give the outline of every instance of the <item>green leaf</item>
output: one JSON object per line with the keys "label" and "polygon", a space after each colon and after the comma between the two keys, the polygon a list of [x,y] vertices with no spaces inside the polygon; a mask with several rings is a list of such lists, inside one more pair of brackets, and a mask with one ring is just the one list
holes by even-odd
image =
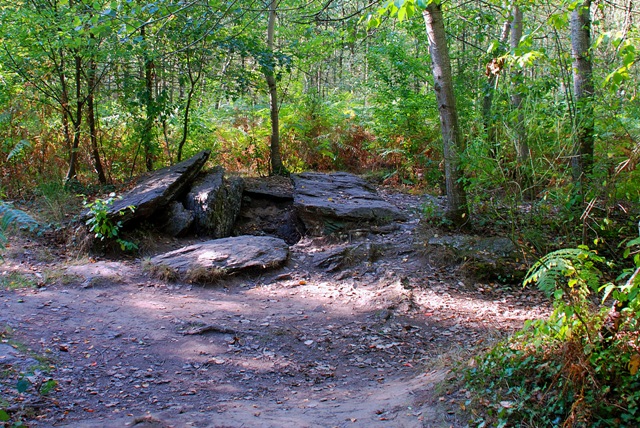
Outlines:
{"label": "green leaf", "polygon": [[626,245],[627,248],[631,247],[635,245],[640,245],[640,237],[638,237],[628,242]]}
{"label": "green leaf", "polygon": [[0,409],[0,422],[6,422],[10,420],[10,416],[8,414],[5,410]]}
{"label": "green leaf", "polygon": [[24,393],[29,387],[31,385],[29,381],[25,379],[20,379],[16,384],[16,389],[17,389],[19,393]]}
{"label": "green leaf", "polygon": [[493,40],[490,44],[487,50],[487,54],[491,54],[497,50],[499,46],[499,41],[497,40]]}
{"label": "green leaf", "polygon": [[568,20],[568,15],[565,13],[559,13],[557,14],[553,14],[549,17],[549,21],[552,26],[557,30],[561,30],[565,29],[568,25],[569,19]]}
{"label": "green leaf", "polygon": [[57,381],[51,379],[41,385],[39,393],[42,395],[48,395],[57,385]]}
{"label": "green leaf", "polygon": [[407,19],[407,11],[406,7],[400,7],[398,11],[397,17],[400,22],[405,21],[403,20]]}

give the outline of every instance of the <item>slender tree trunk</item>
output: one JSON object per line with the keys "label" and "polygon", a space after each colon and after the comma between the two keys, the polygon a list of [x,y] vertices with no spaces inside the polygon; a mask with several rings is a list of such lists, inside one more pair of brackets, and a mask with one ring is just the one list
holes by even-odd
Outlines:
{"label": "slender tree trunk", "polygon": [[571,39],[573,63],[572,67],[573,73],[573,84],[575,101],[574,130],[574,151],[572,161],[572,173],[574,181],[577,182],[592,171],[594,151],[594,128],[593,105],[594,86],[592,76],[592,61],[590,52],[591,42],[591,27],[590,14],[591,0],[585,0],[575,8],[571,15],[570,25],[571,29]]}
{"label": "slender tree trunk", "polygon": [[94,164],[94,168],[97,174],[99,182],[104,185],[107,181],[100,157],[97,139],[97,130],[95,108],[95,93],[97,84],[96,79],[96,71],[97,65],[95,59],[91,58],[89,65],[89,69],[87,75],[87,84],[88,88],[87,101],[87,121],[89,126],[91,150]]}
{"label": "slender tree trunk", "polygon": [[[71,125],[69,121],[70,114],[69,105],[70,101],[69,96],[69,90],[67,82],[67,78],[65,72],[66,61],[64,52],[61,48],[59,52],[60,56],[60,60],[58,66],[58,76],[60,81],[61,89],[60,101],[61,109],[61,120],[63,128],[63,132],[65,137],[65,143],[68,153],[68,166],[71,170],[71,163],[75,161],[75,157],[72,156],[73,152],[73,138],[71,130]],[[65,183],[69,180],[65,177]],[[73,171],[75,171],[75,165],[74,163]]]}
{"label": "slender tree trunk", "polygon": [[269,91],[270,101],[271,137],[270,145],[271,173],[274,175],[286,175],[287,172],[283,164],[281,156],[279,126],[279,110],[277,84],[275,74],[275,61],[273,57],[276,16],[277,0],[271,0],[269,7],[268,25],[267,32],[267,47],[272,57],[271,63],[264,68],[264,72]]}
{"label": "slender tree trunk", "polygon": [[189,120],[190,109],[197,84],[202,74],[202,65],[203,58],[199,63],[197,72],[194,77],[194,74],[191,63],[187,52],[187,73],[190,85],[187,95],[183,124],[183,132],[181,140],[178,145],[177,156],[177,162],[182,161],[182,152],[188,136]]}
{"label": "slender tree trunk", "polygon": [[[77,178],[77,157],[81,134],[82,112],[84,103],[81,97],[82,73],[82,61],[80,56],[76,54],[75,59],[75,75],[76,97],[75,117],[70,118],[73,125],[73,140],[69,160],[69,166],[65,181],[67,183],[69,183]],[[67,111],[70,116],[71,114],[70,108]]]}
{"label": "slender tree trunk", "polygon": [[499,144],[496,137],[496,126],[495,121],[492,116],[492,103],[502,66],[503,60],[495,57],[504,53],[504,45],[509,37],[511,29],[511,21],[507,21],[503,25],[498,48],[494,50],[492,60],[487,66],[487,80],[485,83],[482,109],[483,123],[490,147],[490,151],[494,157],[497,157],[499,150]]}
{"label": "slender tree trunk", "polygon": [[63,131],[65,138],[65,142],[66,148],[69,154],[69,160],[71,160],[71,153],[73,142],[71,134],[68,112],[69,106],[69,99],[68,88],[64,71],[64,54],[61,52],[59,77],[61,85],[61,93],[60,100],[62,109],[61,112],[62,114],[61,119],[63,127]]}
{"label": "slender tree trunk", "polygon": [[[517,111],[515,127],[516,134],[515,145],[518,163],[522,165],[528,160],[530,155],[528,145],[526,139],[526,133],[524,125],[524,115],[522,111],[523,95],[521,90],[522,80],[522,70],[517,70],[512,75],[512,89],[511,104],[513,109]],[[512,12],[512,29],[510,41],[511,50],[515,50],[518,46],[523,33],[523,14],[519,6],[514,5]]]}
{"label": "slender tree trunk", "polygon": [[[144,150],[145,160],[145,165],[148,172],[153,171],[154,152],[153,141],[153,126],[155,118],[154,93],[155,65],[152,59],[146,53],[144,56],[144,76],[145,86],[144,99],[146,106],[146,117],[141,137],[141,142]],[[141,29],[141,36],[144,40],[146,31],[144,25]]]}
{"label": "slender tree trunk", "polygon": [[466,194],[462,182],[463,174],[460,162],[460,154],[464,149],[459,128],[453,85],[450,58],[448,49],[441,5],[431,2],[423,12],[431,57],[434,80],[434,86],[439,113],[442,133],[445,170],[445,181],[447,197],[446,216],[455,226],[463,226],[468,220],[468,210]]}

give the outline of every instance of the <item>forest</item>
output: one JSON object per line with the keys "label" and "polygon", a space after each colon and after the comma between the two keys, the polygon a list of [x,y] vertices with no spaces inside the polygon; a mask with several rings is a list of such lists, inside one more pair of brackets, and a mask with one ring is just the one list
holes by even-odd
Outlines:
{"label": "forest", "polygon": [[[638,324],[640,268],[640,79],[640,10],[633,0],[571,0],[553,1],[461,0],[0,0],[0,250],[8,250],[15,235],[65,236],[81,211],[127,190],[139,176],[183,161],[206,149],[211,151],[209,163],[246,177],[287,176],[305,171],[354,173],[382,188],[413,196],[431,195],[444,201],[442,209],[425,203],[419,207],[422,222],[439,231],[509,237],[518,247],[529,270],[510,290],[537,290],[552,305],[548,315],[484,349],[473,351],[474,362],[456,361],[446,387],[469,392],[457,410],[469,426],[637,426],[640,422],[640,328]],[[21,417],[0,394],[0,420],[21,423]]]}

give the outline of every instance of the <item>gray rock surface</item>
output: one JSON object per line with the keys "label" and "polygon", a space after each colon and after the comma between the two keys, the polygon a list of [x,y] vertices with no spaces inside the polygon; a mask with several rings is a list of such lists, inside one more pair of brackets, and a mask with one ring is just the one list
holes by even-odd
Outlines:
{"label": "gray rock surface", "polygon": [[[451,262],[464,262],[476,276],[485,279],[518,280],[525,274],[527,268],[521,259],[521,253],[512,240],[506,237],[488,237],[463,235],[432,236],[428,241],[429,246],[443,248],[449,252]],[[438,251],[444,255],[446,252]]]}
{"label": "gray rock surface", "polygon": [[278,176],[267,177],[245,178],[245,184],[244,193],[254,197],[256,196],[276,200],[293,200],[293,186],[290,178]]}
{"label": "gray rock surface", "polygon": [[195,216],[193,211],[187,210],[181,202],[173,201],[168,206],[164,212],[160,214],[158,223],[159,230],[168,235],[175,237],[183,236],[187,234],[194,222]]}
{"label": "gray rock surface", "polygon": [[282,239],[266,236],[252,236],[246,235],[242,236],[211,240],[181,248],[170,252],[153,257],[150,261],[152,269],[157,274],[163,275],[168,271],[178,277],[196,282],[206,282],[222,276],[246,270],[262,270],[280,266],[287,260],[289,252],[288,246]]}
{"label": "gray rock surface", "polygon": [[374,188],[364,180],[352,174],[340,172],[328,174],[308,172],[291,175],[294,187],[294,205],[299,216],[307,229],[307,234],[314,236],[326,235],[337,232],[385,224],[399,220],[406,220],[405,216],[398,208],[382,199],[376,192]]}
{"label": "gray rock surface", "polygon": [[18,360],[18,356],[19,354],[17,350],[13,346],[6,344],[0,344],[0,365],[9,365],[13,363]]}
{"label": "gray rock surface", "polygon": [[3,369],[7,367],[13,367],[13,368],[23,372],[29,371],[33,367],[39,365],[39,362],[33,358],[26,356],[9,344],[0,343],[0,369]]}
{"label": "gray rock surface", "polygon": [[[115,201],[107,213],[115,220],[121,221],[123,225],[132,220],[137,219],[148,218],[158,210],[185,193],[207,160],[210,154],[210,150],[205,150],[189,159],[175,165],[154,171],[144,178],[131,190],[123,195],[121,199]],[[133,205],[134,212],[126,208]],[[124,215],[118,215],[121,210]]]}
{"label": "gray rock surface", "polygon": [[196,181],[186,197],[185,202],[186,208],[194,213],[195,230],[199,234],[219,238],[230,236],[241,207],[244,182],[241,177],[233,177],[225,178],[223,168],[218,166]]}

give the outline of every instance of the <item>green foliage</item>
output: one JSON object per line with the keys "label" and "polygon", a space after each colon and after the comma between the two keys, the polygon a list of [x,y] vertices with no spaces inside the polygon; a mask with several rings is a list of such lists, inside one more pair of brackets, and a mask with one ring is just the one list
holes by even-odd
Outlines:
{"label": "green foliage", "polygon": [[[113,240],[120,245],[121,251],[132,251],[138,248],[135,243],[125,240],[119,237],[119,232],[122,227],[122,222],[118,221],[114,222],[109,214],[109,208],[117,198],[115,193],[111,193],[108,198],[104,199],[99,198],[90,203],[85,201],[84,204],[85,208],[88,209],[91,217],[85,222],[91,232],[95,234],[95,238],[100,239],[100,241],[108,241]],[[119,211],[117,215],[123,216],[127,209],[133,212],[135,207],[130,206],[125,209]]]}
{"label": "green foliage", "polygon": [[28,214],[21,210],[15,208],[9,203],[0,200],[0,251],[4,250],[7,239],[6,235],[9,229],[14,226],[25,226],[32,230],[34,230],[38,225],[36,221]]}
{"label": "green foliage", "polygon": [[[47,375],[52,367],[49,360],[39,355],[30,355],[42,363],[33,367],[27,372],[21,372],[17,366],[7,365],[0,373],[0,427],[20,427],[29,426],[29,420],[35,415],[36,409],[28,404],[33,401],[40,401],[41,397],[49,394],[57,387],[58,382]],[[0,338],[3,343],[9,343],[26,354],[27,350],[24,345],[11,339],[13,331],[9,326],[0,326]],[[36,400],[31,399],[36,396]]]}
{"label": "green foliage", "polygon": [[32,275],[19,272],[12,271],[4,274],[0,278],[0,287],[7,289],[38,288],[39,281]]}
{"label": "green foliage", "polygon": [[[541,427],[566,426],[606,427],[611,426],[631,427],[640,424],[640,414],[638,406],[640,402],[640,328],[639,269],[635,269],[627,282],[622,285],[606,284],[601,287],[602,275],[596,265],[604,263],[604,259],[585,247],[555,251],[542,258],[529,272],[525,284],[536,283],[541,290],[554,297],[554,311],[548,319],[527,322],[524,329],[476,359],[474,367],[463,372],[465,384],[475,398],[467,402],[475,415],[478,426],[512,426],[524,423]],[[589,294],[602,292],[602,303],[609,297],[615,298],[613,308],[599,307],[589,298]],[[640,240],[630,241],[629,246],[637,245]]]}
{"label": "green foliage", "polygon": [[524,285],[535,283],[548,297],[552,296],[557,299],[562,298],[568,289],[582,288],[581,295],[590,291],[598,291],[601,273],[596,267],[596,263],[603,263],[604,259],[586,247],[557,250],[544,256],[534,264],[527,274]]}

